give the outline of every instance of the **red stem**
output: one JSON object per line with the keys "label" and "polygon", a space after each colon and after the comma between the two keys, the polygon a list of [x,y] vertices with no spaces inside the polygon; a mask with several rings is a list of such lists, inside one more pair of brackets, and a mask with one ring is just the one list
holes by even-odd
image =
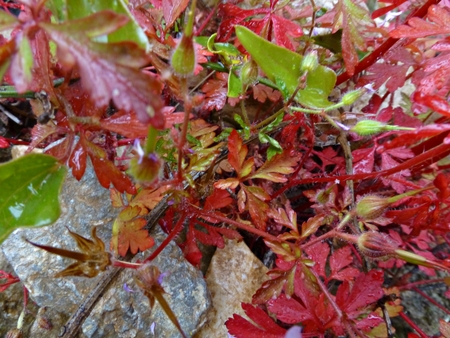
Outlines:
{"label": "red stem", "polygon": [[295,186],[303,184],[320,183],[330,182],[332,181],[339,180],[341,183],[348,180],[360,180],[374,178],[378,178],[384,176],[388,176],[406,169],[412,169],[412,167],[416,166],[423,162],[434,158],[439,156],[450,149],[450,145],[443,143],[438,146],[427,151],[404,162],[393,168],[385,170],[379,172],[369,173],[350,175],[334,176],[330,177],[314,178],[295,180],[291,180],[289,184],[287,184],[272,195],[272,199],[278,196],[288,189]]}
{"label": "red stem", "polygon": [[445,279],[444,278],[441,278],[437,279],[425,280],[407,284],[408,285],[399,286],[398,288],[400,291],[405,290],[411,289],[417,286],[424,285],[432,284],[437,283],[445,283]]}
{"label": "red stem", "polygon": [[419,334],[421,338],[428,338],[428,335],[421,330],[406,314],[402,311],[398,314],[405,320],[405,322],[409,325]]}
{"label": "red stem", "polygon": [[168,245],[175,236],[177,236],[182,229],[184,221],[186,217],[186,213],[184,212],[183,212],[180,217],[180,218],[175,226],[170,233],[161,244],[149,257],[144,260],[144,263],[147,262],[151,261],[156,258],[161,251]]}
{"label": "red stem", "polygon": [[[354,74],[350,75],[346,72],[339,75],[337,79],[336,86],[337,86],[350,79],[351,77],[360,73],[375,63],[380,59],[382,55],[386,54],[388,50],[392,48],[399,39],[389,37],[386,41],[367,57],[363,59],[356,65],[355,69]],[[424,5],[414,12],[408,16],[405,22],[409,20],[410,18],[415,17],[421,18],[425,16],[428,10],[431,5],[439,3],[440,0],[428,0]]]}
{"label": "red stem", "polygon": [[216,219],[216,220],[236,226],[238,228],[257,235],[262,237],[268,240],[276,242],[283,242],[282,240],[261,230],[252,227],[242,223],[233,220],[226,217],[220,216],[214,213],[210,213],[204,212],[200,210],[194,210],[194,213],[200,216],[202,216]]}
{"label": "red stem", "polygon": [[426,299],[432,304],[434,305],[449,315],[450,315],[450,310],[447,309],[439,303],[434,299],[416,287],[413,287],[412,289]]}

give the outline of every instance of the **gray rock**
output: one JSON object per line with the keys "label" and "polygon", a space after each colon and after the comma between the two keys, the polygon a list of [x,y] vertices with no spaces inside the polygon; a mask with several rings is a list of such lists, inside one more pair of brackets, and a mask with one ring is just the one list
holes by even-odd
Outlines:
{"label": "gray rock", "polygon": [[[69,174],[63,188],[60,198],[62,213],[60,218],[54,225],[42,228],[17,230],[2,244],[1,248],[6,258],[29,291],[32,299],[41,307],[46,307],[52,317],[66,318],[77,309],[82,300],[96,284],[101,275],[91,279],[80,277],[54,278],[53,275],[67,267],[72,261],[36,248],[25,242],[24,238],[39,244],[53,246],[78,251],[75,241],[69,236],[66,228],[90,239],[91,228],[97,224],[97,235],[105,242],[107,247],[111,237],[111,224],[118,212],[111,205],[108,190],[99,185],[92,168],[88,166],[86,173],[79,183]],[[154,323],[156,337],[179,337],[177,332],[158,304],[150,311],[147,299],[133,283],[133,271],[127,270],[122,272],[93,310],[91,316],[86,319],[82,329],[85,337],[151,337],[150,326]],[[203,316],[211,304],[203,276],[184,259],[181,250],[172,242],[159,256],[155,261],[160,270],[169,274],[163,284],[169,304],[176,315],[185,333],[190,336],[204,320]],[[165,235],[159,231],[152,235],[157,243],[162,241]],[[124,290],[124,283],[135,289],[133,293]],[[37,337],[43,336],[36,329],[29,336]],[[60,319],[54,326],[61,332]],[[47,337],[54,335],[47,332]]]}

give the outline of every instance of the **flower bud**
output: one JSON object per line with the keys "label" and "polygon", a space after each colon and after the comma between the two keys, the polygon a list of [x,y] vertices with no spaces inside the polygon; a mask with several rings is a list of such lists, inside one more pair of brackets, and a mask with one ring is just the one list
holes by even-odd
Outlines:
{"label": "flower bud", "polygon": [[150,184],[151,183],[158,178],[159,178],[162,172],[163,162],[154,152],[145,156],[132,158],[130,162],[129,173],[131,175],[139,182]]}
{"label": "flower bud", "polygon": [[348,92],[342,97],[341,102],[345,105],[350,105],[354,103],[358,99],[365,93],[365,89],[363,88],[362,88]]}
{"label": "flower bud", "polygon": [[386,198],[381,197],[376,195],[367,195],[362,198],[357,204],[355,210],[357,215],[365,220],[373,220],[381,216],[386,210],[389,206],[391,202]]}
{"label": "flower bud", "polygon": [[351,128],[350,131],[355,133],[361,136],[368,136],[380,133],[386,131],[385,124],[382,123],[378,121],[372,120],[362,120],[364,121],[359,121],[356,125]]}
{"label": "flower bud", "polygon": [[357,242],[358,247],[361,253],[367,257],[376,258],[385,258],[394,255],[398,248],[398,244],[393,240],[392,240],[390,236],[386,234],[373,231],[374,232],[366,232],[359,236]]}
{"label": "flower bud", "polygon": [[255,83],[258,77],[258,65],[251,59],[243,65],[241,69],[240,76],[241,81],[244,86],[245,87],[251,85]]}
{"label": "flower bud", "polygon": [[171,58],[171,63],[172,67],[177,75],[181,77],[186,77],[193,74],[196,62],[196,56],[194,42],[192,36],[188,37],[184,33]]}
{"label": "flower bud", "polygon": [[317,68],[319,64],[318,60],[317,51],[313,51],[313,52],[306,54],[303,58],[300,66],[300,70],[304,72],[309,71],[313,71]]}

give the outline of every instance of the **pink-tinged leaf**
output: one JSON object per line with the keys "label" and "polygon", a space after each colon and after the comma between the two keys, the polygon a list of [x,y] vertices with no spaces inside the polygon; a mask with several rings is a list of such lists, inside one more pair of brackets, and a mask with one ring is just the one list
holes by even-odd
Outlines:
{"label": "pink-tinged leaf", "polygon": [[433,5],[428,8],[428,18],[431,22],[425,20],[420,18],[414,17],[408,20],[408,25],[401,25],[390,32],[390,36],[394,38],[420,38],[432,35],[449,34],[450,32],[450,12],[448,8]]}
{"label": "pink-tinged leaf", "polygon": [[293,44],[291,39],[300,37],[303,35],[302,28],[298,25],[292,21],[284,18],[277,15],[271,15],[270,17],[272,22],[273,38],[277,45],[283,46],[291,50],[295,50],[295,46]]}
{"label": "pink-tinged leaf", "polygon": [[269,311],[275,314],[277,319],[285,323],[290,324],[295,324],[307,320],[312,319],[312,313],[296,300],[293,298],[288,298],[283,294],[275,299],[269,300],[268,305]]}
{"label": "pink-tinged leaf", "polygon": [[415,144],[419,142],[423,141],[427,138],[433,137],[438,135],[442,133],[450,131],[450,125],[446,124],[431,124],[426,126],[415,129],[417,130],[411,131],[403,132],[399,135],[393,139],[383,144],[383,149],[391,149],[398,148],[403,146],[407,147]]}
{"label": "pink-tinged leaf", "polygon": [[278,101],[281,97],[281,93],[277,90],[275,90],[262,84],[256,84],[258,85],[252,87],[254,99],[262,103],[263,103],[268,99],[273,102],[274,102]]}
{"label": "pink-tinged leaf", "polygon": [[450,338],[450,323],[447,323],[445,320],[441,319],[440,318],[439,325],[440,333],[442,334],[444,338]]}
{"label": "pink-tinged leaf", "polygon": [[353,262],[353,257],[350,246],[346,246],[342,248],[335,251],[331,256],[329,262],[330,264],[331,274],[328,279],[342,280],[340,281],[348,280],[352,280],[359,275],[359,270],[355,268],[349,267],[347,266]]}
{"label": "pink-tinged leaf", "polygon": [[257,326],[245,319],[240,315],[234,314],[232,318],[228,319],[225,324],[230,334],[237,338],[284,338],[286,330],[280,327],[261,309],[256,307],[256,308],[249,304],[242,303],[242,307],[247,315]]}
{"label": "pink-tinged leaf", "polygon": [[374,148],[367,148],[363,149],[358,149],[353,151],[352,154],[354,166],[353,168],[354,174],[365,173],[371,173],[373,172],[374,164]]}
{"label": "pink-tinged leaf", "polygon": [[162,128],[164,124],[164,117],[161,112],[163,104],[160,95],[162,88],[162,83],[154,77],[141,72],[137,67],[144,65],[148,59],[144,51],[140,50],[136,44],[125,42],[110,44],[104,44],[91,41],[81,31],[77,31],[71,24],[67,23],[59,25],[41,24],[58,47],[59,58],[66,67],[73,66],[74,60],[78,64],[83,85],[89,93],[98,106],[106,106],[112,99],[118,108],[128,111],[134,111],[142,122],[151,124],[157,128]]}
{"label": "pink-tinged leaf", "polygon": [[330,248],[328,244],[324,242],[319,242],[311,246],[304,250],[314,262],[315,264],[313,268],[320,276],[325,277],[326,277],[325,270],[327,258],[329,254],[330,250]]}
{"label": "pink-tinged leaf", "polygon": [[147,136],[148,130],[148,126],[139,120],[134,112],[128,112],[121,110],[111,116],[101,120],[100,123],[102,128],[110,131],[115,132],[129,138],[141,138]]}
{"label": "pink-tinged leaf", "polygon": [[354,319],[358,317],[368,308],[370,313],[373,306],[384,294],[382,287],[384,280],[384,275],[382,271],[378,270],[370,270],[367,274],[361,273],[357,277],[354,282],[344,281],[338,289],[336,296],[336,302],[349,318]]}
{"label": "pink-tinged leaf", "polygon": [[10,73],[11,79],[16,89],[19,93],[23,93],[30,89],[32,81],[33,55],[31,47],[30,41],[27,36],[20,33],[15,37],[17,51],[13,57],[11,62]]}
{"label": "pink-tinged leaf", "polygon": [[295,171],[294,167],[297,165],[299,158],[299,154],[293,151],[283,151],[283,154],[278,154],[267,161],[252,175],[249,177],[252,179],[259,178],[269,180],[273,182],[282,183],[286,182],[287,178],[283,175],[291,174]]}
{"label": "pink-tinged leaf", "polygon": [[218,189],[223,189],[221,190],[230,189],[234,189],[238,186],[240,182],[238,178],[229,178],[225,179],[221,179],[214,183],[214,187]]}
{"label": "pink-tinged leaf", "polygon": [[215,227],[210,226],[202,222],[201,226],[208,232],[204,232],[199,230],[194,229],[194,231],[196,239],[206,245],[210,245],[215,246],[220,249],[224,248],[224,241],[222,236],[216,231]]}
{"label": "pink-tinged leaf", "polygon": [[319,227],[323,225],[326,221],[325,220],[325,215],[323,214],[318,214],[309,218],[307,221],[303,223],[301,229],[302,229],[301,234],[301,238],[305,238],[315,233]]}
{"label": "pink-tinged leaf", "polygon": [[166,32],[173,25],[175,21],[181,14],[186,8],[189,2],[189,0],[162,0],[162,8],[164,17],[166,24],[166,28],[165,26]]}
{"label": "pink-tinged leaf", "polygon": [[222,110],[226,102],[227,98],[227,88],[228,74],[224,73],[216,73],[216,78],[208,80],[202,87],[201,90],[205,94],[205,98],[203,103],[202,108],[208,111],[216,110],[218,111]]}

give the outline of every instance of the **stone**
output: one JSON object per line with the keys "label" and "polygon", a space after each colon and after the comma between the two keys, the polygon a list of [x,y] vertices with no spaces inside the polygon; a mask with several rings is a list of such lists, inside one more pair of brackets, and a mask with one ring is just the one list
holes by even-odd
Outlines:
{"label": "stone", "polygon": [[[53,278],[54,274],[64,269],[75,261],[51,254],[35,247],[24,241],[25,238],[35,243],[79,251],[74,240],[68,233],[67,228],[89,239],[92,226],[98,226],[97,234],[109,248],[112,223],[118,212],[111,206],[109,191],[100,185],[90,164],[79,183],[69,173],[60,195],[61,215],[55,225],[39,228],[18,229],[1,245],[1,249],[15,272],[30,292],[30,297],[38,306],[46,308],[50,321],[56,318],[51,332],[62,332],[62,324],[78,307],[83,299],[97,283],[101,275],[91,279],[80,277]],[[118,277],[96,305],[82,327],[83,332],[79,337],[178,337],[178,333],[158,304],[151,312],[148,300],[133,283],[133,271],[126,269]],[[195,332],[197,325],[204,321],[204,314],[210,306],[209,296],[203,276],[184,259],[181,251],[173,242],[154,261],[160,270],[168,274],[162,285],[166,292],[166,296],[170,306],[175,313],[185,333],[189,336]],[[43,331],[33,324],[32,333],[24,335],[33,337],[58,336]],[[156,243],[161,243],[165,236],[158,228],[153,234]],[[125,283],[135,292],[124,291]],[[152,324],[154,328],[154,335],[150,334]],[[142,253],[135,258],[144,258]],[[14,320],[9,327],[15,325]]]}
{"label": "stone", "polygon": [[262,283],[269,278],[266,274],[268,270],[263,264],[250,250],[244,242],[239,242],[231,240],[227,240],[224,249],[219,249],[215,252],[206,276],[206,282],[211,293],[212,301],[212,308],[208,313],[206,323],[195,336],[197,338],[228,338],[225,322],[234,314],[238,314],[246,318],[247,317],[241,307],[241,303],[251,303],[253,294],[258,290]]}

